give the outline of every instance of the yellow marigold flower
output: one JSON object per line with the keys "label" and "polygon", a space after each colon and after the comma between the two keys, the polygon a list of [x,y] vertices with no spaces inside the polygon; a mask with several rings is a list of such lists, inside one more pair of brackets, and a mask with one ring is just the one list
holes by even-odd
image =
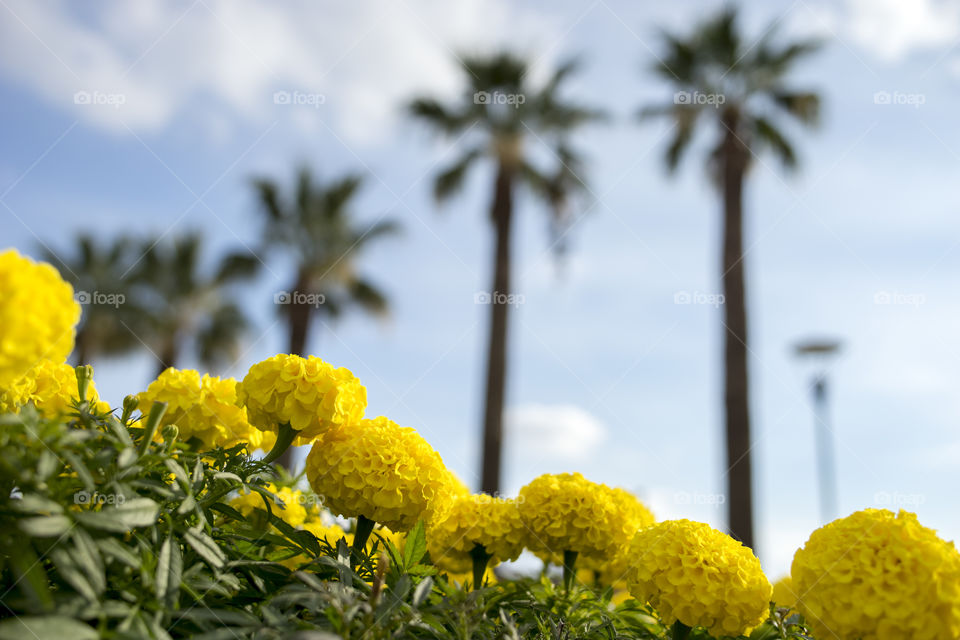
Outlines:
{"label": "yellow marigold flower", "polygon": [[602,560],[614,556],[626,542],[625,531],[636,532],[622,511],[624,499],[607,486],[589,481],[579,473],[541,475],[520,490],[518,501],[521,516],[526,528],[525,546],[545,560],[560,563],[564,551],[577,552],[584,560]]}
{"label": "yellow marigold flower", "polygon": [[798,597],[792,580],[790,576],[785,576],[773,584],[772,600],[778,607],[792,609],[796,608]]}
{"label": "yellow marigold flower", "polygon": [[324,503],[333,513],[348,517],[362,516],[397,531],[409,531],[421,517],[427,522],[444,516],[455,494],[451,477],[438,453],[412,428],[401,427],[383,416],[328,429],[315,443],[306,461],[306,474],[313,490],[324,497]]}
{"label": "yellow marigold flower", "polygon": [[960,638],[960,556],[952,543],[939,538],[935,531],[921,525],[914,514],[902,510],[896,515],[888,510],[866,509],[834,521],[813,532],[807,542],[794,556],[791,572],[796,591],[801,597],[796,606],[819,637],[859,638],[866,640],[885,640],[923,638]]}
{"label": "yellow marigold flower", "polygon": [[633,494],[621,488],[611,488],[601,485],[603,491],[607,491],[619,513],[613,520],[614,527],[610,532],[612,550],[609,556],[599,559],[586,557],[583,562],[578,562],[578,566],[596,571],[596,578],[601,585],[610,586],[625,579],[632,563],[630,544],[637,531],[653,524],[655,519],[651,511]]}
{"label": "yellow marigold flower", "polygon": [[[78,382],[75,368],[65,363],[58,363],[48,360],[40,360],[5,394],[0,394],[0,411],[17,411],[21,407],[31,402],[43,416],[52,416],[72,413],[74,404],[79,398]],[[90,380],[87,387],[87,400],[93,408],[102,413],[110,412],[109,405],[99,399],[94,382]]]}
{"label": "yellow marigold flower", "polygon": [[329,428],[359,421],[363,416],[367,404],[366,389],[347,368],[336,368],[316,356],[303,357],[296,355],[279,354],[252,366],[238,387],[238,400],[247,410],[251,424],[264,431],[276,432],[280,424],[288,424],[299,433],[298,444],[306,444]]}
{"label": "yellow marigold flower", "polygon": [[15,250],[0,251],[0,389],[7,389],[41,359],[64,362],[73,348],[76,326],[81,314],[80,307],[74,299],[72,288],[51,265],[34,261],[21,255]]}
{"label": "yellow marigold flower", "polygon": [[201,376],[196,370],[182,370],[171,367],[162,372],[149,386],[147,391],[137,394],[141,410],[147,413],[154,402],[165,402],[169,405],[160,425],[176,424],[183,442],[197,437],[206,448],[231,447],[241,443],[247,443],[251,451],[259,448],[270,449],[276,436],[253,428],[248,422],[245,409],[237,405],[237,382],[232,378]]}
{"label": "yellow marigold flower", "polygon": [[302,525],[301,528],[310,532],[320,541],[325,541],[330,545],[335,547],[338,541],[342,538],[347,538],[348,546],[352,541],[352,537],[343,528],[336,524],[326,525],[320,518],[312,520],[309,520]]}
{"label": "yellow marigold flower", "polygon": [[450,572],[470,572],[473,566],[471,552],[476,545],[482,545],[491,558],[492,565],[503,561],[516,559],[523,549],[525,530],[515,501],[483,494],[457,496],[452,503],[451,508],[444,519],[431,523],[426,532],[427,544],[431,559],[438,567]]}
{"label": "yellow marigold flower", "polygon": [[[282,504],[271,503],[271,512],[292,527],[300,527],[308,521],[308,517],[316,517],[316,507],[312,503],[308,495],[299,490],[286,487],[278,487],[271,482],[265,488],[276,496]],[[230,500],[229,505],[247,517],[255,516],[255,510],[266,511],[267,507],[264,501],[264,496],[256,491],[251,491],[247,493],[242,493]]]}
{"label": "yellow marigold flower", "polygon": [[639,600],[647,602],[659,613],[666,625],[678,621],[690,627],[704,627],[713,637],[736,636],[747,633],[766,619],[772,590],[758,560],[751,550],[729,536],[705,524],[686,520],[670,520],[653,525],[638,532],[631,543],[634,565],[628,579],[631,594]]}

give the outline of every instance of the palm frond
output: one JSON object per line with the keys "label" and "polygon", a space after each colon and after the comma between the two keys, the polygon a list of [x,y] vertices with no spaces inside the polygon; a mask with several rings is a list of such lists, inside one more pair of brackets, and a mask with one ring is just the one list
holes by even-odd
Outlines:
{"label": "palm frond", "polygon": [[435,177],[433,191],[434,197],[437,202],[443,202],[455,195],[462,189],[467,173],[476,160],[483,156],[484,150],[479,147],[470,148],[454,162]]}

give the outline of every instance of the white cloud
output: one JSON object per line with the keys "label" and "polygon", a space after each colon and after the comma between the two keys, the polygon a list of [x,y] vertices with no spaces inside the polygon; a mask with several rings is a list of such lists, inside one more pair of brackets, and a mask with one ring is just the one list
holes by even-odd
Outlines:
{"label": "white cloud", "polygon": [[849,30],[855,42],[883,60],[894,61],[901,59],[918,49],[929,49],[950,45],[960,37],[960,5],[942,0],[848,0]]}
{"label": "white cloud", "polygon": [[507,409],[505,419],[508,438],[514,439],[509,448],[523,458],[536,457],[553,457],[568,460],[583,460],[589,457],[606,438],[608,430],[597,418],[581,408],[571,405],[556,405],[528,404]]}
{"label": "white cloud", "polygon": [[[552,19],[514,6],[506,0],[441,3],[424,0],[367,0],[343,4],[300,1],[281,4],[259,1],[238,3],[222,0],[177,4],[154,0],[84,4],[82,9],[92,15],[78,15],[78,5],[64,1],[44,3],[16,0],[8,3],[7,15],[0,23],[0,71],[26,85],[53,104],[72,110],[84,121],[111,130],[162,130],[178,114],[204,100],[212,100],[224,111],[223,116],[271,121],[279,119],[307,122],[316,114],[313,108],[274,104],[274,91],[323,94],[322,118],[354,140],[376,139],[397,115],[398,106],[415,91],[454,92],[460,79],[452,49],[488,50],[519,39],[528,47],[553,45],[559,30]],[[74,104],[74,94],[82,90],[93,96],[122,96],[123,104]]]}

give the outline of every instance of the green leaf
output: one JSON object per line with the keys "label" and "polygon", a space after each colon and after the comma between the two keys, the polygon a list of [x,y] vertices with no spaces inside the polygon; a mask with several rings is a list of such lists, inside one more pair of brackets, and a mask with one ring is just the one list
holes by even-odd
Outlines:
{"label": "green leaf", "polygon": [[58,547],[51,550],[48,555],[53,562],[60,576],[69,584],[81,595],[90,602],[96,602],[98,593],[85,574],[78,566],[72,554],[63,547]]}
{"label": "green leaf", "polygon": [[21,542],[12,549],[8,561],[15,577],[17,586],[25,593],[32,602],[35,610],[48,610],[52,608],[53,599],[48,587],[48,581],[46,573],[40,560],[36,555],[31,545]]}
{"label": "green leaf", "polygon": [[128,500],[114,507],[106,507],[99,511],[88,511],[77,513],[75,516],[78,521],[90,527],[115,532],[125,533],[137,527],[149,526],[156,523],[159,509],[157,503],[150,499],[141,497]]}
{"label": "green leaf", "polygon": [[427,549],[424,523],[419,519],[413,530],[407,534],[404,547],[403,560],[403,565],[405,570],[414,566],[419,563],[424,556]]}
{"label": "green leaf", "polygon": [[104,538],[97,542],[98,547],[103,554],[131,568],[136,569],[140,568],[140,561],[137,556],[115,538]]}
{"label": "green leaf", "polygon": [[168,609],[172,609],[178,600],[182,573],[182,555],[178,544],[169,536],[161,545],[156,572],[155,583],[156,594]]}
{"label": "green leaf", "polygon": [[86,575],[89,582],[97,594],[101,594],[106,588],[107,584],[101,556],[96,544],[87,532],[80,528],[76,528],[71,535],[75,546],[73,556],[74,562]]}
{"label": "green leaf", "polygon": [[219,569],[223,567],[225,562],[226,556],[213,539],[200,529],[188,529],[185,534],[185,538],[188,544],[205,560],[215,569]]}
{"label": "green leaf", "polygon": [[27,638],[36,638],[43,640],[54,638],[74,640],[97,640],[99,636],[95,629],[78,621],[62,616],[46,616],[42,617],[22,616],[0,622],[0,640],[23,640]]}
{"label": "green leaf", "polygon": [[53,515],[49,516],[41,516],[22,518],[18,520],[17,525],[23,532],[30,536],[43,538],[46,537],[58,537],[69,531],[74,524],[67,516],[61,515]]}
{"label": "green leaf", "polygon": [[413,607],[417,608],[424,602],[425,602],[431,591],[433,584],[433,580],[431,577],[427,577],[418,584],[413,593],[412,602]]}

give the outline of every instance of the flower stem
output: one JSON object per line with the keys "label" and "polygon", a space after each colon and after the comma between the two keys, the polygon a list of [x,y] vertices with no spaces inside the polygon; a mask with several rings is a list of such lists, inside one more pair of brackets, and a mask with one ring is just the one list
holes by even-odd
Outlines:
{"label": "flower stem", "polygon": [[352,560],[361,556],[365,549],[367,541],[373,530],[376,522],[360,514],[357,519],[356,529],[354,533],[354,538],[352,546]]}
{"label": "flower stem", "polygon": [[671,634],[672,640],[686,640],[690,634],[692,629],[678,620],[672,625]]}
{"label": "flower stem", "polygon": [[473,565],[473,582],[472,589],[475,590],[482,586],[484,576],[487,566],[492,555],[488,553],[483,545],[479,544],[475,544],[470,553]]}
{"label": "flower stem", "polygon": [[575,574],[575,563],[579,552],[564,550],[563,561],[563,582],[565,590],[569,593]]}
{"label": "flower stem", "polygon": [[265,463],[270,463],[278,458],[289,448],[298,432],[292,428],[288,423],[284,423],[279,426],[277,438],[272,450],[261,460]]}

